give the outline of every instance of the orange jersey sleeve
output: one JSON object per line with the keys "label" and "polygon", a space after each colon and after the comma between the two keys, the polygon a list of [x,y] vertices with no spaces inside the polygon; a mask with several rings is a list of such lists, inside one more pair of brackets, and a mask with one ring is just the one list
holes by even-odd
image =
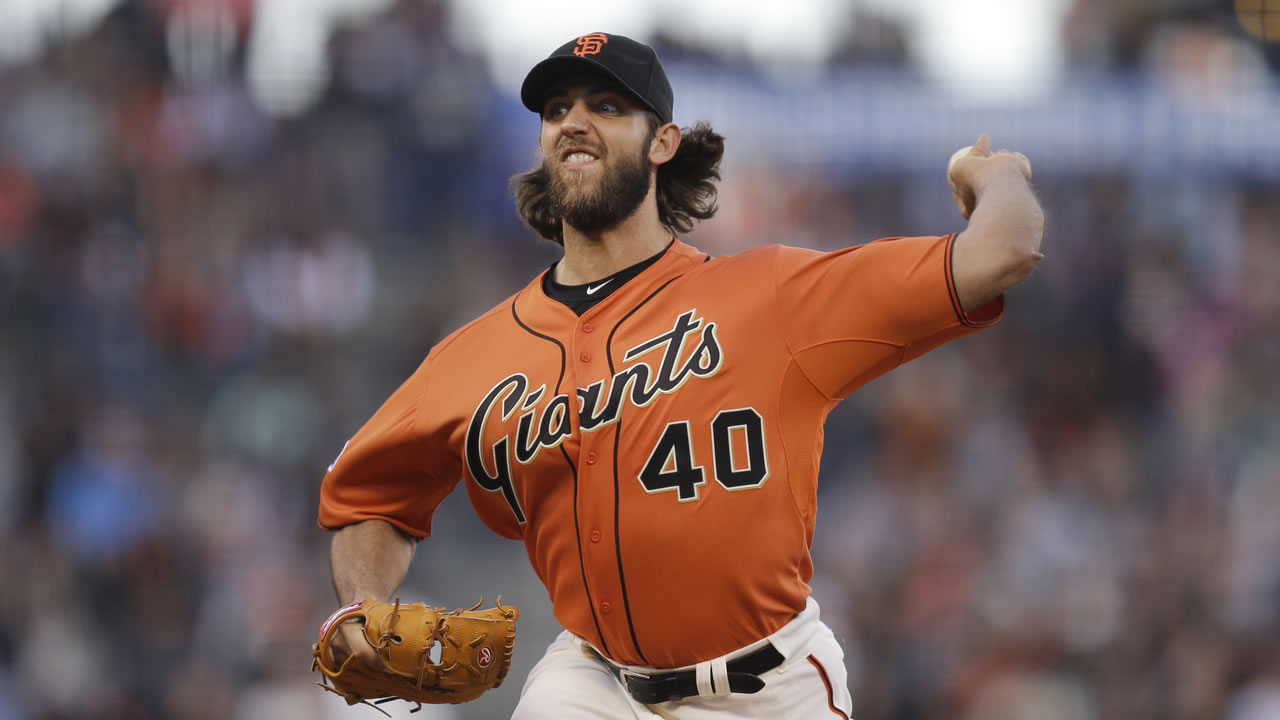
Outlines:
{"label": "orange jersey sleeve", "polygon": [[347,443],[328,470],[321,488],[319,523],[328,530],[370,519],[383,519],[420,540],[430,535],[433,512],[461,479],[460,461],[443,437],[449,432],[438,416],[426,411],[430,406],[433,352],[422,365],[383,405]]}
{"label": "orange jersey sleeve", "polygon": [[948,341],[995,323],[1004,311],[1003,295],[972,313],[963,313],[957,297],[951,267],[951,254],[956,236],[888,238],[830,253],[781,246],[777,249],[775,272],[777,302],[782,331],[794,358],[809,379],[831,399],[843,398],[868,381]]}

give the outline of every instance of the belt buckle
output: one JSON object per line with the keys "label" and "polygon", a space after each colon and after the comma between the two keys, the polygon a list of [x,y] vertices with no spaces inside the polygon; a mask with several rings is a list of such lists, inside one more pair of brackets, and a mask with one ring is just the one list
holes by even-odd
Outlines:
{"label": "belt buckle", "polygon": [[648,686],[638,685],[633,687],[629,682],[630,678],[634,678],[647,681],[652,680],[651,676],[624,668],[618,668],[620,681],[627,693],[640,702],[646,704],[663,701],[653,699],[654,693],[654,689]]}
{"label": "belt buckle", "polygon": [[619,668],[620,678],[622,684],[629,694],[633,692],[633,691],[628,681],[630,677],[635,677],[641,679],[648,679],[648,676],[625,668]]}

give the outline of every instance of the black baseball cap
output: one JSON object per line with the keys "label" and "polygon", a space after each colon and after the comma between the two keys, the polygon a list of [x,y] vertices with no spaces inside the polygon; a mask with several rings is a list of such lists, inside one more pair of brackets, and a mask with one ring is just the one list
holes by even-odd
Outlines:
{"label": "black baseball cap", "polygon": [[541,114],[548,95],[555,83],[565,76],[580,73],[600,75],[617,83],[666,123],[672,121],[673,93],[664,70],[654,50],[649,46],[621,35],[601,33],[597,32],[581,36],[562,45],[531,69],[523,82],[520,95],[523,103],[529,110]]}

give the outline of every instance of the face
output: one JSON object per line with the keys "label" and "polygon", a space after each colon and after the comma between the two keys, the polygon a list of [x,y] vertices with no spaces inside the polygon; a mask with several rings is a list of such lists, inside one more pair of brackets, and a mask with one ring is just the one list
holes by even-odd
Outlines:
{"label": "face", "polygon": [[541,142],[544,168],[551,178],[550,194],[553,209],[567,224],[584,233],[592,234],[615,227],[634,213],[647,196],[652,181],[649,151],[653,136],[646,113],[640,104],[596,78],[580,77],[570,79],[554,88],[543,108]]}

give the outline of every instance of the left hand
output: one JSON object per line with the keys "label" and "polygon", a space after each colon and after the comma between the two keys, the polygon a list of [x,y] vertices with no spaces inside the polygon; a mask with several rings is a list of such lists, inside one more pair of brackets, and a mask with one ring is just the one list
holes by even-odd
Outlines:
{"label": "left hand", "polygon": [[[519,609],[498,603],[496,607],[481,610],[479,602],[473,608],[448,611],[418,602],[404,606],[397,597],[395,603],[367,602],[343,607],[322,624],[322,632],[313,650],[313,670],[323,673],[319,686],[342,697],[349,704],[372,703],[388,698],[398,698],[413,703],[458,703],[470,700],[501,684],[510,670]],[[377,664],[364,661],[341,664],[333,643],[349,625],[364,637],[344,637],[347,648],[366,646],[376,654]]]}
{"label": "left hand", "polygon": [[990,179],[1001,174],[1018,171],[1028,183],[1032,176],[1031,164],[1026,156],[1021,153],[1002,150],[992,154],[990,137],[983,133],[974,145],[959,151],[952,156],[948,166],[947,177],[962,216],[967,220],[971,215],[985,186]]}

